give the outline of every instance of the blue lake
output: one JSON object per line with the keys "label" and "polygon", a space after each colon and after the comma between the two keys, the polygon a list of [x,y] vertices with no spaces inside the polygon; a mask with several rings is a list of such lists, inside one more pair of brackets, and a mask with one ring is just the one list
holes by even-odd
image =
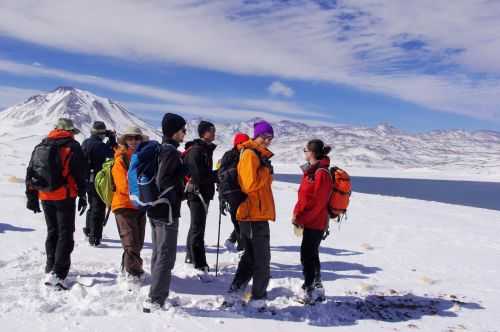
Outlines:
{"label": "blue lake", "polygon": [[[454,204],[489,209],[500,211],[500,183],[490,182],[459,181],[443,180],[408,179],[398,178],[366,177],[360,177],[352,176],[353,191],[361,193],[410,198]],[[274,180],[292,183],[300,183],[302,175],[288,174],[274,174]]]}

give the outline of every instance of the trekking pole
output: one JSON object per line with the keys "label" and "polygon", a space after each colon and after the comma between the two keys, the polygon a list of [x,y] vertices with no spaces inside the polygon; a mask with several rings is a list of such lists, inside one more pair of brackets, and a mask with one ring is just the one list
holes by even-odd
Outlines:
{"label": "trekking pole", "polygon": [[216,260],[216,278],[218,275],[218,267],[219,257],[220,239],[221,222],[222,216],[222,212],[220,208],[219,209],[219,216],[218,233],[217,247]]}

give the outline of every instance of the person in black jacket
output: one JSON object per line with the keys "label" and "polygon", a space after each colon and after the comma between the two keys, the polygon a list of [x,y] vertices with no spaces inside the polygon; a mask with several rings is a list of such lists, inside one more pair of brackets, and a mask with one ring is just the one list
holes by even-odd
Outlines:
{"label": "person in black jacket", "polygon": [[[173,186],[166,196],[173,211],[169,211],[169,204],[160,204],[147,210],[147,214],[150,220],[152,231],[153,254],[151,260],[151,284],[148,298],[143,302],[143,312],[147,313],[160,309],[164,305],[169,293],[171,278],[171,272],[176,261],[178,231],[182,197],[184,193],[184,177],[186,173],[178,146],[183,141],[186,133],[186,121],[179,115],[167,113],[162,120],[163,141],[159,157],[159,163],[156,181],[159,191],[162,192]],[[169,219],[172,214],[173,220]]]}
{"label": "person in black jacket", "polygon": [[201,121],[198,127],[198,132],[200,139],[196,139],[191,142],[186,144],[190,147],[185,151],[184,162],[188,171],[189,180],[186,187],[186,194],[191,216],[191,221],[187,239],[187,245],[186,262],[194,265],[195,269],[199,270],[203,274],[207,274],[209,269],[206,258],[204,238],[209,202],[213,199],[215,192],[215,184],[217,181],[217,173],[213,169],[213,153],[216,147],[213,143],[215,139],[215,127],[212,123],[205,121]]}
{"label": "person in black jacket", "polygon": [[[84,234],[88,237],[90,246],[99,246],[102,238],[102,234],[105,217],[105,211],[106,207],[104,203],[97,194],[94,184],[95,175],[102,169],[102,166],[106,159],[114,157],[114,150],[117,145],[115,133],[107,129],[104,123],[100,121],[95,121],[91,130],[91,137],[85,140],[82,144],[82,149],[88,164],[89,173],[88,184],[88,190],[89,208],[86,217],[86,225],[83,229]],[[107,136],[108,140],[105,144],[104,141]]]}

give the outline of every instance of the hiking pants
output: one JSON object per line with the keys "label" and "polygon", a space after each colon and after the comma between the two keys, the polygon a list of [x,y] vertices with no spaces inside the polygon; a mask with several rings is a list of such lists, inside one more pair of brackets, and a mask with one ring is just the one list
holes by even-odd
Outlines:
{"label": "hiking pants", "polygon": [[206,258],[205,241],[204,241],[207,216],[204,206],[199,197],[195,197],[187,201],[190,209],[191,221],[186,243],[186,262],[193,264],[196,269],[201,269],[208,266]]}
{"label": "hiking pants", "polygon": [[175,265],[177,249],[177,243],[179,220],[177,217],[172,224],[150,218],[150,222],[152,229],[152,237],[153,251],[151,261],[151,283],[149,295],[150,299],[154,302],[163,305],[169,294],[171,279],[171,271]]}
{"label": "hiking pants", "polygon": [[143,261],[141,257],[141,251],[144,244],[146,220],[145,213],[134,209],[119,209],[115,211],[115,216],[118,230],[124,251],[122,257],[122,269],[134,276],[140,276],[143,272]]}
{"label": "hiking pants", "polygon": [[94,187],[94,183],[90,183],[90,188],[88,194],[89,204],[89,208],[86,215],[86,231],[88,232],[89,240],[92,243],[101,241],[105,216],[106,205],[105,204],[98,195]]}
{"label": "hiking pants", "polygon": [[240,236],[240,228],[239,223],[236,218],[237,209],[231,209],[230,212],[231,221],[233,224],[234,229],[233,230],[229,237],[229,240],[234,243],[237,243],[237,249],[239,250],[243,250],[244,246],[243,241]]}
{"label": "hiking pants", "polygon": [[43,210],[47,227],[47,236],[45,244],[47,257],[46,272],[53,271],[59,278],[64,279],[67,277],[71,263],[71,254],[74,248],[75,214],[76,207],[74,197],[69,199],[58,201],[42,201]]}
{"label": "hiking pants", "polygon": [[320,244],[322,240],[323,235],[323,231],[316,230],[304,228],[302,241],[301,248],[301,261],[303,268],[303,273],[305,281],[303,287],[308,288],[312,287],[314,283],[321,282],[321,269],[319,257],[319,250]]}
{"label": "hiking pants", "polygon": [[270,234],[269,225],[268,221],[260,222],[240,222],[241,237],[244,239],[245,247],[244,252],[239,263],[233,283],[238,289],[247,283],[253,278],[252,293],[252,299],[261,299],[267,297],[267,289],[270,277],[270,261],[271,257],[270,250]]}

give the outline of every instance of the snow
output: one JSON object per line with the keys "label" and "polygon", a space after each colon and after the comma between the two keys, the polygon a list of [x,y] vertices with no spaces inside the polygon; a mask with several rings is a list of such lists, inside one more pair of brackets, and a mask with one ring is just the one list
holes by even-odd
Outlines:
{"label": "snow", "polygon": [[[185,241],[189,224],[189,211],[183,205],[177,261],[174,271],[171,297],[178,306],[165,311],[147,315],[140,312],[141,303],[147,293],[149,280],[135,292],[126,292],[120,277],[121,247],[113,216],[104,230],[105,248],[90,248],[83,238],[84,217],[77,217],[76,241],[69,281],[72,290],[65,292],[50,292],[41,284],[45,262],[44,243],[46,228],[42,214],[35,215],[25,209],[23,177],[32,149],[52,127],[58,117],[71,116],[86,136],[93,121],[104,120],[109,127],[120,131],[131,124],[140,125],[152,138],[158,138],[157,131],[113,101],[82,90],[64,87],[44,95],[37,96],[0,113],[0,245],[0,323],[3,331],[231,331],[280,330],[295,331],[324,330],[339,326],[341,331],[498,331],[497,307],[500,303],[499,254],[500,212],[418,200],[354,193],[348,220],[332,228],[332,235],[322,243],[321,256],[327,303],[305,308],[294,300],[302,282],[299,252],[300,240],[294,236],[290,221],[297,185],[274,183],[278,220],[271,227],[272,261],[272,278],[269,289],[269,305],[275,308],[276,314],[253,312],[247,308],[220,309],[220,305],[236,268],[238,254],[221,250],[221,274],[212,284],[202,283],[184,263]],[[425,134],[406,134],[386,124],[373,129],[347,126],[315,127],[289,121],[274,124],[277,135],[273,146],[275,171],[282,173],[297,173],[304,143],[314,135],[335,143],[333,157],[336,164],[359,176],[496,181],[500,181],[500,134],[493,132],[438,131]],[[228,148],[235,130],[251,133],[251,121],[232,124],[217,124],[219,145],[215,155],[215,160]],[[218,207],[215,201],[211,207],[207,228],[208,262],[215,265],[218,218]],[[150,268],[151,248],[149,224],[143,256],[146,270]],[[222,243],[233,227],[228,218],[222,218]],[[195,136],[197,120],[188,123],[190,137]],[[76,138],[82,142],[84,134]]]}
{"label": "snow", "polygon": [[[120,276],[121,247],[113,216],[104,230],[105,248],[90,248],[82,236],[83,217],[77,218],[76,242],[69,279],[72,289],[67,292],[50,292],[40,284],[43,277],[45,224],[41,215],[34,215],[24,208],[23,185],[0,178],[0,204],[3,208],[0,221],[0,236],[3,249],[0,264],[0,321],[5,331],[52,330],[88,331],[194,331],[253,331],[257,329],[302,331],[338,327],[343,330],[366,331],[406,331],[416,329],[423,331],[497,331],[497,310],[500,287],[497,258],[500,252],[497,236],[500,230],[500,212],[422,201],[354,193],[348,220],[332,227],[332,235],[321,245],[322,272],[328,300],[311,308],[300,305],[294,299],[302,282],[299,254],[300,240],[294,236],[289,220],[296,194],[297,185],[274,183],[278,220],[271,227],[272,263],[272,278],[269,288],[269,304],[275,308],[277,314],[253,312],[247,308],[221,309],[222,296],[227,289],[235,270],[238,256],[223,250],[221,256],[221,274],[212,284],[202,283],[195,277],[194,272],[183,263],[189,216],[187,208],[183,207],[178,250],[171,295],[180,306],[148,315],[140,312],[140,306],[147,292],[147,282],[137,293],[129,293],[123,289]],[[208,261],[212,267],[215,263],[215,246],[217,238],[218,209],[215,201],[209,215],[207,229]],[[149,272],[151,253],[150,229],[148,224],[146,242],[143,254],[145,268]],[[232,225],[225,217],[222,224],[222,240],[229,235]]]}

